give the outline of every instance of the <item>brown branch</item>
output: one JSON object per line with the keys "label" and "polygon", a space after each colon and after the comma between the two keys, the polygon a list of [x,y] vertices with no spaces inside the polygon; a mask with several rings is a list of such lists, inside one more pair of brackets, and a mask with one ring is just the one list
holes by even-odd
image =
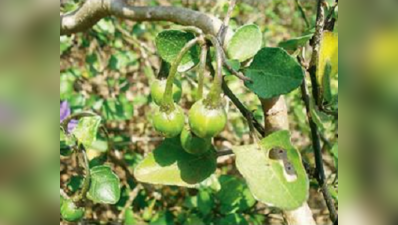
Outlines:
{"label": "brown branch", "polygon": [[[101,19],[108,16],[114,16],[125,19],[136,21],[167,21],[186,26],[194,26],[200,28],[204,33],[209,34],[216,35],[222,25],[222,21],[212,16],[196,11],[184,8],[176,7],[164,7],[160,6],[156,7],[136,7],[128,4],[123,0],[87,0],[82,6],[75,11],[60,16],[60,35],[68,35],[79,32],[85,31],[93,26]],[[227,38],[230,31],[227,31]]]}

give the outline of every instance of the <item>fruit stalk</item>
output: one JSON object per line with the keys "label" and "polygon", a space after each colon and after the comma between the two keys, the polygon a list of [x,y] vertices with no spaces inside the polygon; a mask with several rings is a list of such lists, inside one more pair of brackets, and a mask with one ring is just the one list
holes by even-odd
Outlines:
{"label": "fruit stalk", "polygon": [[199,41],[199,40],[198,36],[188,42],[181,50],[177,56],[174,62],[172,63],[167,80],[163,102],[161,108],[165,111],[173,111],[174,109],[173,94],[173,86],[174,78],[177,72],[178,67],[182,60],[184,55]]}
{"label": "fruit stalk", "polygon": [[209,93],[205,101],[206,105],[211,107],[214,108],[219,106],[221,102],[221,98],[220,97],[222,90],[222,54],[221,52],[223,51],[219,42],[215,36],[211,35],[206,35],[206,37],[212,44],[215,47],[216,51],[216,73],[214,79],[213,84]]}
{"label": "fruit stalk", "polygon": [[78,154],[81,154],[83,160],[85,172],[85,176],[83,186],[79,193],[73,198],[73,202],[77,202],[83,199],[88,191],[90,187],[91,176],[90,171],[89,162],[86,151],[83,145],[80,145]]}
{"label": "fruit stalk", "polygon": [[206,63],[208,48],[206,44],[205,44],[201,46],[201,53],[199,69],[198,76],[198,87],[197,98],[198,100],[202,99],[203,95],[204,81],[204,76],[206,67]]}

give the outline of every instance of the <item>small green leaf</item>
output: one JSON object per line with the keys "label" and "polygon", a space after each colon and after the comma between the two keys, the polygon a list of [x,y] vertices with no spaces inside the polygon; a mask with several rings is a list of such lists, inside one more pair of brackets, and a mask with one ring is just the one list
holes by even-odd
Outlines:
{"label": "small green leaf", "polygon": [[71,136],[65,133],[63,129],[61,127],[60,132],[60,154],[63,156],[70,156],[73,152],[72,146],[75,146],[76,144],[76,140]]}
{"label": "small green leaf", "polygon": [[224,214],[230,213],[234,213],[238,211],[244,211],[252,207],[256,202],[256,201],[248,188],[246,183],[242,180],[233,176],[224,175],[219,178],[221,186],[221,190],[215,194],[217,198],[220,202],[220,212]]}
{"label": "small green leaf", "polygon": [[128,100],[125,96],[126,95],[121,95],[114,99],[107,99],[104,103],[103,107],[102,108],[102,114],[106,120],[113,121],[117,121],[128,120],[132,118],[133,117],[134,109],[134,104]]}
{"label": "small green leaf", "polygon": [[91,145],[96,139],[97,134],[101,121],[101,117],[97,116],[93,116],[91,117],[85,117],[80,119],[78,124],[76,128],[73,131],[73,135],[75,136],[79,143],[83,144],[88,149]]}
{"label": "small green leaf", "polygon": [[254,82],[246,82],[245,85],[260,97],[263,98],[270,98],[289,93],[290,92],[300,86],[304,77],[304,72],[302,68],[294,58],[290,56],[287,52],[280,48],[263,48],[256,55],[252,63],[245,71],[246,76],[250,78]]}
{"label": "small green leaf", "polygon": [[243,215],[239,214],[229,214],[217,220],[218,221],[214,224],[231,225],[246,225],[250,224],[248,222]]}
{"label": "small green leaf", "polygon": [[204,223],[202,219],[197,215],[193,214],[189,214],[189,215],[184,222],[184,225],[204,225],[207,223]]}
{"label": "small green leaf", "polygon": [[193,155],[185,152],[181,146],[180,142],[179,138],[166,139],[152,152],[136,167],[134,174],[137,180],[141,182],[154,184],[171,185],[191,187],[193,188],[199,183],[203,181],[214,173],[216,169],[216,155],[213,149],[202,155]]}
{"label": "small green leaf", "polygon": [[198,209],[200,213],[204,216],[206,216],[210,214],[214,205],[214,200],[208,191],[204,190],[200,190],[198,196]]}
{"label": "small green leaf", "polygon": [[91,181],[90,188],[87,194],[87,198],[91,200],[96,203],[111,204],[115,204],[119,201],[121,192],[120,187],[120,182],[118,176],[112,172],[111,168],[107,166],[96,166],[90,170],[91,174]]}
{"label": "small green leaf", "polygon": [[227,53],[229,58],[237,60],[240,62],[246,61],[256,55],[257,52],[261,49],[262,43],[262,34],[260,29],[257,25],[252,24],[248,25],[245,25],[239,28],[233,36],[229,42],[227,46]]}
{"label": "small green leaf", "polygon": [[[162,59],[169,63],[173,63],[181,50],[189,41],[196,37],[191,33],[178,30],[167,30],[158,34],[156,38],[156,44],[157,50],[159,54]],[[184,72],[190,69],[199,63],[200,48],[199,45],[196,45],[190,49],[184,56],[178,68],[178,72]]]}
{"label": "small green leaf", "polygon": [[301,47],[305,46],[309,41],[312,38],[313,34],[310,34],[299,37],[293,38],[292,39],[280,42],[278,46],[288,51],[294,51]]}
{"label": "small green leaf", "polygon": [[137,224],[137,222],[134,216],[134,214],[133,210],[129,208],[129,209],[126,210],[125,213],[124,225],[133,225]]}
{"label": "small green leaf", "polygon": [[[309,182],[304,168],[302,164],[300,153],[293,147],[290,141],[290,135],[288,131],[278,131],[263,139],[260,144],[234,147],[233,150],[236,155],[236,164],[238,169],[246,180],[251,191],[255,198],[265,204],[287,210],[292,210],[301,206],[308,199]],[[278,159],[270,156],[271,149],[283,149],[286,155]]]}

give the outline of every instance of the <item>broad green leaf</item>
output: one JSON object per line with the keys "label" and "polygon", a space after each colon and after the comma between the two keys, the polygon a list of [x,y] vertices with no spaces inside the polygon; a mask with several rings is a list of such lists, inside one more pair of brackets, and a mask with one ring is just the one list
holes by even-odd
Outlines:
{"label": "broad green leaf", "polygon": [[[286,210],[292,210],[301,206],[308,199],[309,183],[305,170],[302,164],[300,153],[293,147],[290,141],[290,135],[288,131],[278,131],[265,138],[258,144],[234,147],[233,150],[236,155],[236,164],[238,169],[246,180],[251,191],[254,197],[259,201],[270,206],[277,207]],[[270,149],[283,149],[285,153],[284,157],[277,159],[269,156]]]}
{"label": "broad green leaf", "polygon": [[245,71],[246,76],[250,78],[254,82],[245,82],[246,86],[260,97],[263,98],[270,98],[289,93],[290,92],[300,86],[304,77],[304,72],[302,68],[294,58],[290,56],[287,52],[280,48],[263,48],[258,52],[250,66]]}
{"label": "broad green leaf", "polygon": [[[156,38],[156,44],[157,50],[161,58],[170,64],[174,62],[177,56],[181,50],[190,40],[194,39],[195,36],[191,33],[178,30],[167,30],[158,34]],[[178,68],[178,72],[184,72],[190,69],[199,63],[200,48],[199,45],[196,45],[190,49],[184,56]]]}
{"label": "broad green leaf", "polygon": [[91,117],[85,117],[80,119],[77,126],[73,131],[73,135],[75,136],[79,143],[83,144],[86,148],[90,147],[92,143],[96,140],[97,133],[101,122],[101,117],[97,116],[93,116]]}
{"label": "broad green leaf", "polygon": [[120,182],[118,176],[112,171],[110,167],[106,166],[96,166],[90,170],[91,174],[91,181],[90,188],[87,194],[87,198],[91,200],[96,203],[111,204],[115,204],[119,201],[121,192],[120,187]]}
{"label": "broad green leaf", "polygon": [[[330,84],[330,78],[338,74],[338,34],[331,32],[327,31],[323,33],[323,37],[320,44],[319,56],[317,66],[317,71],[316,73],[318,85],[321,87],[321,95],[323,96],[324,91],[325,87],[325,83],[329,82],[327,85],[331,85]],[[325,80],[325,75],[328,76]],[[326,86],[327,89],[330,86]],[[329,92],[331,90],[325,90]],[[327,95],[329,98],[330,101],[330,96]]]}
{"label": "broad green leaf", "polygon": [[180,143],[179,138],[174,138],[172,139],[166,139],[137,166],[134,173],[137,180],[141,182],[154,184],[171,185],[192,187],[203,181],[214,173],[216,168],[216,155],[213,149],[203,155],[192,155],[184,151]]}
{"label": "broad green leaf", "polygon": [[220,212],[224,214],[230,213],[234,213],[238,211],[243,211],[248,209],[252,207],[256,202],[249,189],[248,188],[246,183],[242,180],[233,176],[223,175],[219,179],[221,186],[221,190],[215,194],[220,203]]}
{"label": "broad green leaf", "polygon": [[227,54],[230,59],[238,60],[240,62],[246,61],[256,55],[257,52],[261,49],[262,45],[262,34],[260,29],[257,25],[251,24],[249,25],[245,25],[239,28],[232,37],[227,46]]}
{"label": "broad green leaf", "polygon": [[294,51],[301,47],[305,46],[309,41],[312,38],[313,34],[310,34],[294,38],[284,41],[280,42],[278,46],[288,51]]}

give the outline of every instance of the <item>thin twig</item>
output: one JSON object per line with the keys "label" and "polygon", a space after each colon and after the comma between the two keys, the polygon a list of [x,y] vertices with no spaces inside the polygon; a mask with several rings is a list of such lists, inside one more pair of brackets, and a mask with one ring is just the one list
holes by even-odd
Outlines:
{"label": "thin twig", "polygon": [[312,138],[312,142],[315,159],[316,173],[316,178],[320,186],[326,203],[330,213],[330,217],[333,222],[337,219],[338,215],[331,196],[327,187],[327,183],[326,183],[322,152],[319,133],[318,128],[315,122],[313,121],[310,109],[310,98],[308,89],[305,78],[301,86],[302,97],[304,102],[307,114],[307,118],[310,126]]}
{"label": "thin twig", "polygon": [[130,171],[129,167],[125,161],[120,159],[113,153],[114,149],[114,144],[112,140],[110,139],[109,134],[105,126],[101,125],[99,129],[103,132],[107,141],[108,145],[108,156],[112,162],[120,167],[124,170],[127,180],[130,181],[134,182],[136,181],[134,177]]}
{"label": "thin twig", "polygon": [[116,30],[120,32],[123,35],[125,40],[129,43],[133,45],[139,46],[139,47],[144,49],[150,53],[154,55],[155,54],[156,54],[155,50],[152,49],[144,43],[139,41],[140,40],[136,40],[129,32],[124,29],[118,24],[115,25]]}
{"label": "thin twig", "polygon": [[236,0],[230,0],[229,5],[228,11],[225,17],[222,25],[217,35],[217,36],[222,46],[224,43],[226,32],[228,28],[230,19],[232,15],[232,13],[234,9],[236,4]]}
{"label": "thin twig", "polygon": [[227,150],[217,151],[217,157],[226,156],[226,155],[230,155],[234,154],[232,150],[230,149]]}
{"label": "thin twig", "polygon": [[83,165],[85,172],[84,180],[82,188],[79,193],[74,198],[73,196],[73,201],[76,202],[77,202],[85,198],[86,194],[88,191],[90,187],[91,177],[90,169],[89,165],[89,161],[87,155],[85,147],[81,144],[79,146],[79,150],[78,154],[80,154],[83,158]]}
{"label": "thin twig", "polygon": [[222,56],[223,64],[228,70],[229,71],[235,76],[244,81],[247,81],[252,82],[252,80],[244,75],[243,73],[239,72],[232,68],[230,64],[228,64],[225,53],[226,52],[222,51]]}
{"label": "thin twig", "polygon": [[310,24],[303,8],[300,2],[298,1],[300,0],[296,0],[296,4],[304,21],[306,25],[307,28],[311,27],[310,26]]}
{"label": "thin twig", "polygon": [[311,79],[312,87],[312,92],[317,105],[319,107],[322,105],[320,89],[317,79],[316,74],[317,68],[316,68],[319,57],[320,43],[322,39],[323,35],[324,20],[325,14],[323,5],[324,5],[325,0],[318,0],[317,15],[315,31],[311,44],[313,49],[312,57],[311,59],[309,71]]}
{"label": "thin twig", "polygon": [[133,203],[135,199],[138,195],[140,191],[143,188],[141,184],[137,184],[137,185],[129,194],[129,199],[126,201],[125,205],[121,211],[119,215],[119,219],[122,220],[124,220],[125,213],[128,209]]}

